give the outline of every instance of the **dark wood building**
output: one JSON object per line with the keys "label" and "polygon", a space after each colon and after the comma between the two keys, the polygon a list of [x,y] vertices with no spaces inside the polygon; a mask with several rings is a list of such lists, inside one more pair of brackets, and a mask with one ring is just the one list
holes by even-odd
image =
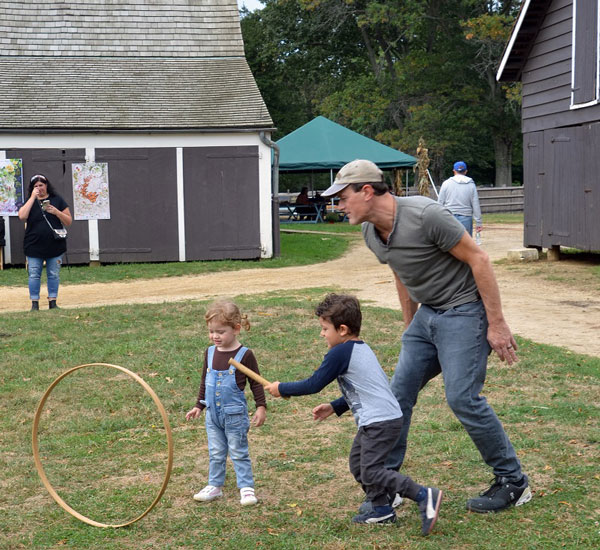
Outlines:
{"label": "dark wood building", "polygon": [[[245,58],[236,0],[140,0],[0,1],[0,95],[4,109],[0,122],[0,159],[22,158],[25,190],[32,175],[43,172],[73,209],[72,163],[108,162],[110,219],[73,221],[68,238],[68,258],[70,263],[168,261],[272,257],[278,235],[274,228],[270,138],[273,124]],[[6,263],[23,264],[23,223],[15,216],[6,216]]]}
{"label": "dark wood building", "polygon": [[524,0],[496,77],[500,81],[522,81],[522,123],[524,155],[525,225],[524,245],[530,247],[556,248],[564,246],[585,250],[600,250],[600,117],[599,2],[587,0]]}

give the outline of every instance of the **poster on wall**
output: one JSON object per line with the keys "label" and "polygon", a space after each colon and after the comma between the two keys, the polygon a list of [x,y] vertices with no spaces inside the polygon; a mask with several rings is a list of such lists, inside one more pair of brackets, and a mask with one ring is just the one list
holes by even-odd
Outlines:
{"label": "poster on wall", "polygon": [[101,163],[89,162],[87,163],[76,163],[72,165],[73,192],[74,202],[74,220],[110,219],[109,196],[108,163]]}
{"label": "poster on wall", "polygon": [[24,201],[23,185],[22,166],[22,159],[4,159],[0,161],[0,216],[17,216],[19,207]]}

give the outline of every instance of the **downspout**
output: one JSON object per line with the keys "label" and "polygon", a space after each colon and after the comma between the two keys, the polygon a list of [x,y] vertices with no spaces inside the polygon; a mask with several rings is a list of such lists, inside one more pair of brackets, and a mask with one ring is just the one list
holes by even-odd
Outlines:
{"label": "downspout", "polygon": [[280,257],[281,253],[280,236],[279,205],[279,161],[280,149],[278,145],[267,137],[264,131],[259,131],[259,139],[266,145],[271,148],[273,152],[272,173],[272,224],[273,246],[273,257]]}

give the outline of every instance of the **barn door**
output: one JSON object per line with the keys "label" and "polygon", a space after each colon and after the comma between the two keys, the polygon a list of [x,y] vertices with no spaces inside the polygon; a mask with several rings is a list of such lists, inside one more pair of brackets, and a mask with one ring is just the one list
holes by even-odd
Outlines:
{"label": "barn door", "polygon": [[186,260],[225,259],[247,259],[260,257],[260,232],[258,148],[254,146],[246,147],[220,147],[184,148],[183,154],[184,177]]}
{"label": "barn door", "polygon": [[[85,149],[14,149],[6,151],[6,158],[21,158],[23,162],[23,177],[25,200],[29,196],[27,192],[30,178],[36,174],[43,174],[47,176],[55,190],[68,204],[73,214],[72,172],[71,165],[75,162],[83,162],[85,158]],[[88,234],[87,225],[75,222],[69,229],[68,250],[68,263],[77,263],[89,260]],[[25,264],[25,258],[23,250],[24,224],[16,217],[10,217],[11,248],[12,264]]]}
{"label": "barn door", "polygon": [[542,247],[543,218],[543,209],[544,185],[548,180],[544,171],[544,136],[542,131],[525,134],[523,140],[524,150],[524,245],[528,247]]}

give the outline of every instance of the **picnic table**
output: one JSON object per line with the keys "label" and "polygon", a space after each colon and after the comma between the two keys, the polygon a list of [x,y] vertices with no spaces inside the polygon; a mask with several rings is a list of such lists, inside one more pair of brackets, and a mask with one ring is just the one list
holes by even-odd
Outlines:
{"label": "picnic table", "polygon": [[300,205],[288,203],[280,203],[279,212],[280,218],[287,222],[312,223],[325,222],[323,217],[326,212],[326,204],[322,203],[313,203],[306,205]]}

